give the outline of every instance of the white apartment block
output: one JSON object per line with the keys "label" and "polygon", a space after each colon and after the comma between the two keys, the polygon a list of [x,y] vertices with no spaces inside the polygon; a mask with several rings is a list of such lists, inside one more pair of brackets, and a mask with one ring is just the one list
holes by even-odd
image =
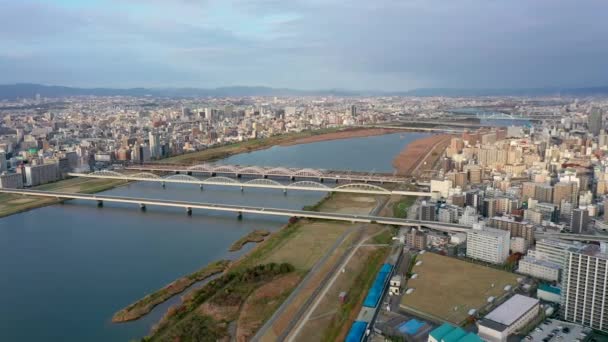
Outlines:
{"label": "white apartment block", "polygon": [[562,286],[562,313],[564,320],[576,323],[599,330],[608,331],[608,276],[607,272],[608,258],[605,244],[601,248],[595,245],[588,245],[581,249],[568,251]]}
{"label": "white apartment block", "polygon": [[4,173],[0,175],[0,188],[11,189],[19,189],[23,188],[23,178],[22,174],[16,173],[12,174]]}
{"label": "white apartment block", "polygon": [[561,266],[551,262],[537,259],[529,256],[524,256],[519,262],[519,264],[517,272],[519,273],[528,275],[532,277],[549,281],[558,281],[560,274]]}
{"label": "white apartment block", "polygon": [[503,264],[509,255],[510,241],[510,232],[503,230],[491,228],[485,228],[483,229],[473,229],[467,232],[467,248],[466,255],[471,258],[496,264]]}
{"label": "white apartment block", "polygon": [[25,177],[27,186],[35,186],[52,182],[56,181],[58,178],[58,163],[51,163],[49,164],[35,165],[31,165],[25,166]]}

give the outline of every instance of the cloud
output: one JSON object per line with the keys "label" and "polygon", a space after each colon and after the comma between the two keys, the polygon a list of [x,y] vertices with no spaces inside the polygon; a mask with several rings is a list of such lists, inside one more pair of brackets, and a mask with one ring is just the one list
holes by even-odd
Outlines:
{"label": "cloud", "polygon": [[608,84],[608,21],[604,20],[608,2],[597,0],[568,1],[564,0],[468,0],[452,1],[430,0],[227,0],[181,1],[99,0],[88,2],[86,6],[59,0],[50,2],[0,0],[0,71],[4,82],[22,81],[95,86],[216,86],[240,84],[303,88],[406,89],[419,87],[492,87],[582,86]]}

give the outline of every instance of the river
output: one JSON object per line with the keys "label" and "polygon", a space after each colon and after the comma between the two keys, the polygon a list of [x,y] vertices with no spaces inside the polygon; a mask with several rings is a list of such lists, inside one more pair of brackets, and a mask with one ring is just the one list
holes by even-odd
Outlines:
{"label": "river", "polygon": [[[169,306],[178,300],[159,306],[149,315],[138,321],[113,325],[110,320],[114,312],[154,290],[215,260],[237,257],[252,247],[248,246],[240,252],[229,253],[228,248],[234,241],[255,229],[277,230],[286,222],[285,218],[254,215],[246,215],[239,221],[234,214],[196,211],[188,217],[182,209],[150,207],[144,212],[129,204],[107,204],[99,209],[91,202],[71,201],[64,204],[46,207],[0,219],[0,341],[126,341],[143,337]],[[230,157],[221,162],[229,163],[386,172],[392,172],[391,162],[395,155],[411,141],[427,135],[422,133],[406,133],[370,137],[319,142],[304,145],[280,146]],[[286,196],[280,191],[269,189],[246,189],[243,193],[237,188],[223,188],[207,186],[203,192],[196,186],[169,184],[165,189],[153,182],[132,184],[104,192],[109,195],[140,197],[299,209],[320,200],[322,193],[290,191]]]}

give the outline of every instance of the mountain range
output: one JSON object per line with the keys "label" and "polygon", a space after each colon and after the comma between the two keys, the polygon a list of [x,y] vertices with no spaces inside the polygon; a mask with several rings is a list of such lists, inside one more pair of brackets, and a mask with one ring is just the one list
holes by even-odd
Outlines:
{"label": "mountain range", "polygon": [[461,96],[546,96],[551,95],[574,96],[601,96],[608,95],[608,86],[579,88],[558,88],[554,87],[542,88],[506,88],[502,89],[448,88],[424,88],[401,92],[379,91],[355,91],[334,89],[324,90],[301,90],[285,88],[275,88],[259,86],[239,86],[212,88],[83,88],[25,83],[0,85],[0,100],[13,100],[23,98],[33,98],[38,94],[43,97],[52,98],[74,96],[127,96],[142,97],[146,96],[159,97],[232,97],[255,96],[450,96],[454,97]]}

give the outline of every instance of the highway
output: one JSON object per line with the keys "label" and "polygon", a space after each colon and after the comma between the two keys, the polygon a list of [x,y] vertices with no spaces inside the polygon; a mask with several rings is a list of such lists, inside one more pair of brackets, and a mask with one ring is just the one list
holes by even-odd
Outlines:
{"label": "highway", "polygon": [[351,183],[334,187],[330,187],[318,182],[309,181],[305,181],[283,184],[273,180],[261,178],[243,182],[227,177],[211,177],[203,180],[187,175],[174,175],[167,177],[162,177],[148,173],[141,173],[132,175],[124,174],[112,171],[100,171],[91,173],[68,173],[68,176],[72,177],[106,179],[111,179],[129,181],[139,181],[164,183],[191,184],[202,187],[206,185],[215,185],[232,187],[247,188],[261,188],[278,189],[284,192],[291,190],[325,192],[333,192],[352,193],[372,195],[390,195],[431,197],[439,195],[437,193],[412,191],[389,190],[375,185],[364,183]]}
{"label": "highway", "polygon": [[67,193],[31,190],[9,189],[0,189],[0,193],[4,193],[48,198],[65,199],[65,200],[74,199],[94,201],[101,205],[105,202],[112,203],[125,203],[139,205],[140,207],[153,206],[160,206],[184,208],[189,214],[194,209],[198,209],[238,213],[239,216],[246,213],[288,217],[293,217],[341,221],[356,223],[374,223],[401,226],[420,226],[432,229],[448,232],[465,232],[471,228],[461,225],[444,223],[433,221],[425,221],[395,218],[367,215],[356,215],[284,209],[209,203],[152,199],[114,196]]}

